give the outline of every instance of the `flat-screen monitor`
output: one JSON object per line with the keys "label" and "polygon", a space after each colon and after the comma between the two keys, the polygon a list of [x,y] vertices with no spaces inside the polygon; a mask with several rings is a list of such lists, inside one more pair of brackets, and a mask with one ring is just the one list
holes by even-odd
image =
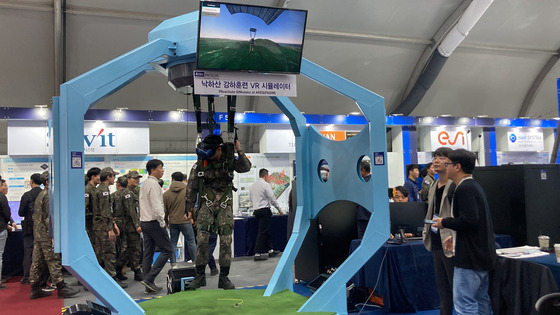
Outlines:
{"label": "flat-screen monitor", "polygon": [[389,204],[391,227],[391,231],[393,234],[398,233],[400,227],[403,228],[405,233],[413,233],[419,235],[421,235],[424,225],[424,221],[427,210],[427,203],[423,202],[404,202],[400,203],[394,202]]}
{"label": "flat-screen monitor", "polygon": [[279,8],[205,1],[200,1],[197,55],[197,68],[203,70],[236,71],[267,73],[281,73],[298,74],[300,70],[307,14],[307,10],[298,10]]}

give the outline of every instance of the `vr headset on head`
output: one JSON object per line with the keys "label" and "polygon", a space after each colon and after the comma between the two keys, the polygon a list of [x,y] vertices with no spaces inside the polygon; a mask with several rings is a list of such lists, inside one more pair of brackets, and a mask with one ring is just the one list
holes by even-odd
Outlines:
{"label": "vr headset on head", "polygon": [[197,145],[196,152],[196,153],[199,159],[206,160],[210,159],[211,157],[215,155],[217,148],[221,147],[224,143],[218,144],[207,144],[203,142],[201,142]]}

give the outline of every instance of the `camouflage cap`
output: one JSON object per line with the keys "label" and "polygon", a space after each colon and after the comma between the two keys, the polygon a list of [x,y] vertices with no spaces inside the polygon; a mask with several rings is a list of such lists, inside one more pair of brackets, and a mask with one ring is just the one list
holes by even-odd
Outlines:
{"label": "camouflage cap", "polygon": [[127,186],[128,183],[127,178],[127,177],[128,176],[124,175],[119,177],[118,176],[117,183],[123,187]]}
{"label": "camouflage cap", "polygon": [[142,178],[142,176],[137,172],[139,171],[129,171],[126,175],[127,178]]}
{"label": "camouflage cap", "polygon": [[105,167],[107,168],[103,168],[100,173],[100,177],[104,177],[115,176],[119,175],[119,172],[115,172],[111,167]]}
{"label": "camouflage cap", "polygon": [[48,179],[49,181],[49,173],[48,171],[44,171],[40,176],[40,179],[42,183],[45,183]]}

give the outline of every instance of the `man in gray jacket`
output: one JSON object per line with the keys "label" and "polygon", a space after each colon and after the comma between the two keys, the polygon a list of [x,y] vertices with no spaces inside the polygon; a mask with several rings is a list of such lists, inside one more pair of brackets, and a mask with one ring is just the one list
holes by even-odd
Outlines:
{"label": "man in gray jacket", "polygon": [[165,221],[169,228],[170,232],[170,239],[173,252],[171,255],[170,261],[173,268],[176,266],[176,258],[177,242],[179,237],[179,233],[183,234],[190,256],[193,262],[195,261],[196,247],[193,227],[192,226],[192,214],[190,211],[186,211],[186,187],[183,182],[184,174],[180,172],[174,172],[171,176],[172,182],[168,190],[164,193],[163,198],[165,213]]}
{"label": "man in gray jacket", "polygon": [[[450,229],[441,229],[431,228],[431,224],[425,224],[422,236],[426,249],[432,252],[434,263],[434,270],[437,287],[440,299],[440,314],[452,315],[453,309],[453,273],[452,252],[445,250],[444,242],[447,237],[451,235],[453,231]],[[452,180],[448,179],[447,170],[445,164],[449,162],[448,155],[452,150],[451,148],[441,147],[434,152],[432,165],[438,174],[438,179],[430,188],[428,194],[428,208],[426,220],[430,221],[436,218],[444,218],[452,216],[451,209],[451,199],[455,186]]]}

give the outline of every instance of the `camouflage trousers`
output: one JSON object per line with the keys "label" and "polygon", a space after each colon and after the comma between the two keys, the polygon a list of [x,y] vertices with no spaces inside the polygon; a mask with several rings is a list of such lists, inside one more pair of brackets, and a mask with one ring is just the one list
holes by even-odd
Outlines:
{"label": "camouflage trousers", "polygon": [[87,234],[91,244],[92,244],[92,248],[94,246],[93,227],[93,216],[91,215],[86,215],[85,226]]}
{"label": "camouflage trousers", "polygon": [[93,245],[96,256],[100,265],[104,265],[105,271],[112,277],[116,276],[115,264],[116,258],[116,251],[115,242],[109,240],[108,235],[108,231],[98,230],[94,230],[93,233],[94,237],[94,241]]}
{"label": "camouflage trousers", "polygon": [[219,264],[223,267],[230,267],[232,252],[231,248],[233,227],[234,222],[233,217],[233,211],[232,202],[224,202],[225,207],[222,209],[220,201],[222,195],[216,194],[214,202],[199,200],[200,206],[196,214],[197,236],[196,265],[200,266],[208,264],[208,243],[211,233],[219,234],[220,238],[220,243]]}
{"label": "camouflage trousers", "polygon": [[[209,252],[208,248],[208,244],[211,233],[200,229],[197,229],[197,238],[196,261],[196,266],[205,266],[208,262]],[[219,259],[219,265],[222,267],[230,267],[231,265],[232,251],[231,247],[232,239],[232,234],[227,235],[219,235],[220,244]]]}
{"label": "camouflage trousers", "polygon": [[32,259],[32,263],[30,269],[30,283],[41,283],[44,279],[44,275],[46,274],[47,270],[51,277],[52,283],[58,284],[63,281],[61,258],[60,254],[54,253],[51,240],[39,240],[35,239],[33,248]]}
{"label": "camouflage trousers", "polygon": [[128,265],[130,262],[131,269],[134,270],[140,269],[140,260],[142,241],[139,234],[135,231],[131,232],[123,232],[121,229],[121,236],[120,234],[121,244],[121,253],[116,263],[117,268],[121,268]]}

